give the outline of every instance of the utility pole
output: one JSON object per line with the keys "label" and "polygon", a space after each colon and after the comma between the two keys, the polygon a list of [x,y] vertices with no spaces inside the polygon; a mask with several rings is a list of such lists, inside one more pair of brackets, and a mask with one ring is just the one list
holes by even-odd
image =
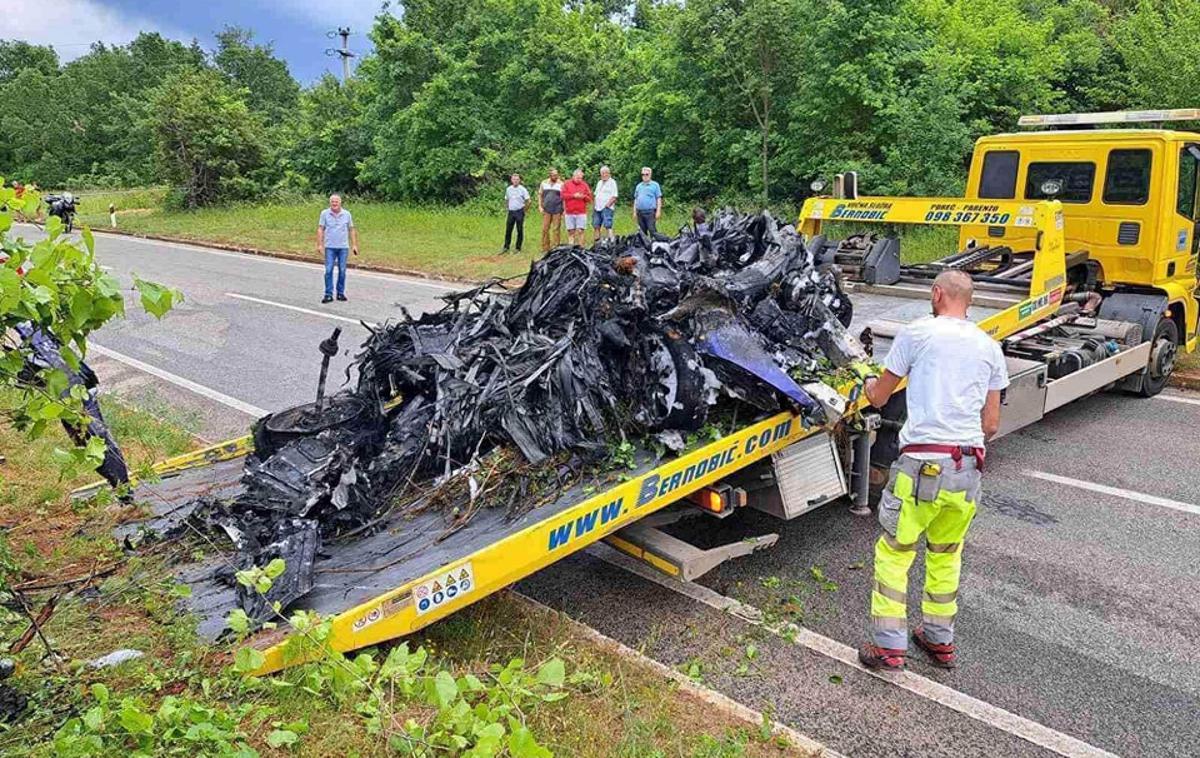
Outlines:
{"label": "utility pole", "polygon": [[336,36],[340,36],[342,41],[341,49],[327,48],[325,52],[326,56],[338,56],[341,58],[343,70],[343,83],[347,83],[350,75],[350,59],[356,55],[348,49],[348,38],[351,33],[349,27],[339,27],[336,32],[333,31],[327,32],[327,37],[331,39]]}

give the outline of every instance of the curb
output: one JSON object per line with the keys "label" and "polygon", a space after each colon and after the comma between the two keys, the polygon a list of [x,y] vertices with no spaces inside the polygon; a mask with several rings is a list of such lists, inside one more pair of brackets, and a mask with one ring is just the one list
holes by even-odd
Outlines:
{"label": "curb", "polygon": [[845,758],[843,755],[781,723],[771,719],[762,713],[742,704],[715,690],[698,684],[683,674],[615,640],[567,615],[515,590],[510,590],[509,595],[530,607],[554,615],[583,637],[621,657],[648,668],[676,684],[680,690],[714,708],[724,714],[742,721],[753,727],[761,727],[766,721],[770,725],[772,736],[784,738],[793,748],[806,751],[815,758]]}
{"label": "curb", "polygon": [[1182,389],[1200,391],[1200,373],[1196,373],[1175,371],[1171,375],[1169,381],[1170,386]]}
{"label": "curb", "polygon": [[[98,236],[118,236],[211,248],[220,250],[313,264],[320,267],[321,261],[311,256],[206,240],[201,240],[155,234],[146,234],[107,228],[91,230]],[[348,262],[347,268],[378,273],[382,273],[456,284],[473,285],[481,284],[478,280],[433,273],[410,269],[366,263]]]}

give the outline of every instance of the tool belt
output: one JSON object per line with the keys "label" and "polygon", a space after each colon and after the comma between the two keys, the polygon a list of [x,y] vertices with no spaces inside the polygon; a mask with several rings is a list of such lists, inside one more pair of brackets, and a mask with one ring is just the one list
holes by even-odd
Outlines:
{"label": "tool belt", "polygon": [[901,451],[902,454],[911,453],[931,453],[949,455],[955,463],[956,470],[961,470],[963,457],[970,456],[974,458],[977,471],[983,473],[986,453],[985,448],[981,447],[938,444],[913,444],[905,446]]}

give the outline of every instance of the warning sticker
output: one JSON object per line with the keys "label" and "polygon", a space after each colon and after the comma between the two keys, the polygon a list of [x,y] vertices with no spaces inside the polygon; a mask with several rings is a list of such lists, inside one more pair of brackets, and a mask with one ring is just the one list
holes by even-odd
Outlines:
{"label": "warning sticker", "polygon": [[412,594],[417,615],[424,615],[451,601],[472,591],[474,587],[474,576],[470,562],[436,575],[414,588]]}
{"label": "warning sticker", "polygon": [[353,621],[352,630],[355,634],[376,623],[383,618],[383,613],[382,608],[377,606]]}

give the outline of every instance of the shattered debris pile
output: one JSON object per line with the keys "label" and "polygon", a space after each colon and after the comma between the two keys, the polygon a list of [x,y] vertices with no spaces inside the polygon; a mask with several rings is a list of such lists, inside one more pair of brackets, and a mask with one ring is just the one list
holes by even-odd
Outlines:
{"label": "shattered debris pile", "polygon": [[701,427],[717,402],[739,402],[762,414],[793,407],[810,423],[824,423],[824,406],[800,385],[865,355],[847,331],[851,307],[833,272],[817,266],[795,229],[766,214],[718,213],[708,231],[652,240],[639,235],[590,248],[559,247],[534,263],[523,285],[513,292],[498,281],[448,296],[443,310],[387,323],[374,330],[356,357],[357,386],[318,402],[265,417],[255,428],[256,453],[245,466],[242,493],[232,500],[208,500],[195,509],[193,519],[224,530],[237,546],[242,568],[284,557],[288,568],[264,598],[239,589],[239,601],[250,616],[263,620],[275,600],[285,605],[311,589],[314,561],[324,539],[369,531],[388,509],[445,507],[452,528],[462,528],[482,497],[488,506],[516,508],[535,479],[552,482],[569,477],[571,469],[604,459],[612,440],[653,434],[670,449],[681,450],[686,433]]}

